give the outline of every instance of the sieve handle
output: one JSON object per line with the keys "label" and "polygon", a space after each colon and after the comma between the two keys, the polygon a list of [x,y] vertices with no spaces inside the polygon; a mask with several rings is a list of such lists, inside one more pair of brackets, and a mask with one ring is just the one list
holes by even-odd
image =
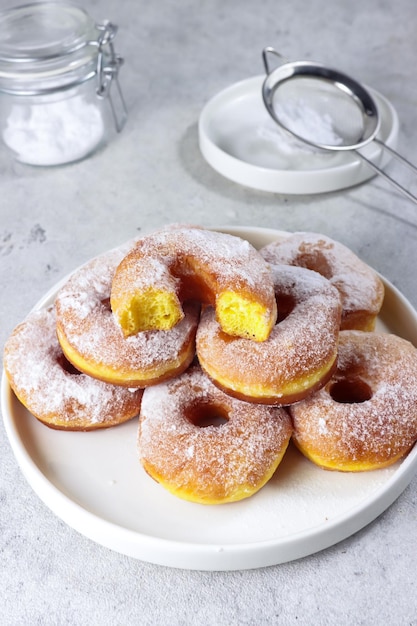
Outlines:
{"label": "sieve handle", "polygon": [[410,169],[413,173],[417,173],[417,167],[412,163],[392,148],[386,144],[376,138],[373,140],[379,145],[389,152],[393,157],[400,161]]}
{"label": "sieve handle", "polygon": [[[376,172],[380,175],[410,200],[417,204],[417,197],[414,195],[403,186],[385,172],[357,150],[355,150],[356,154],[365,162]],[[400,161],[411,169],[415,173],[417,173],[417,168],[409,161],[403,157],[390,147],[384,143],[376,139],[374,139],[378,144],[391,153],[393,157]]]}

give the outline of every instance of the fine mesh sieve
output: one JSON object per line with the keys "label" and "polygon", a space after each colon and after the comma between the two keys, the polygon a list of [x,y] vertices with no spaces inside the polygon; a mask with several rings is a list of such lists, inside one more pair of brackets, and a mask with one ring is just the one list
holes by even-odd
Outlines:
{"label": "fine mesh sieve", "polygon": [[[417,198],[366,156],[360,150],[372,142],[377,143],[382,149],[387,151],[396,159],[416,173],[417,169],[414,165],[377,137],[380,127],[380,118],[377,104],[366,88],[346,74],[312,61],[287,62],[274,48],[266,47],[262,53],[266,74],[262,89],[263,101],[270,116],[280,127],[302,142],[318,149],[332,151],[353,151],[376,172],[411,200],[417,203]],[[269,53],[279,57],[283,63],[271,71],[268,58]]]}

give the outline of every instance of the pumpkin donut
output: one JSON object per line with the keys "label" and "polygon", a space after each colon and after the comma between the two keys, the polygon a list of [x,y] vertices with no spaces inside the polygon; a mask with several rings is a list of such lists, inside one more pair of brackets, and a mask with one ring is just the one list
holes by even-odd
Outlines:
{"label": "pumpkin donut", "polygon": [[143,387],[160,382],[183,371],[193,360],[195,352],[195,335],[199,318],[200,307],[198,303],[187,302],[184,307],[184,316],[180,323],[171,330],[142,332],[130,337],[124,336],[112,313],[109,302],[112,280],[117,267],[128,251],[124,246],[97,257],[75,272],[57,294],[55,302],[57,318],[57,335],[63,351],[67,358],[77,369],[106,382],[131,387]]}
{"label": "pumpkin donut", "polygon": [[217,318],[224,331],[231,335],[249,337],[257,341],[264,341],[269,335],[276,320],[276,307],[271,276],[266,262],[250,243],[235,236],[191,227],[177,228],[159,231],[141,239],[130,253],[122,260],[115,273],[111,290],[111,308],[125,336],[131,336],[141,331],[173,328],[183,317],[182,303],[190,299],[215,306]]}
{"label": "pumpkin donut", "polygon": [[142,396],[142,390],[131,390],[102,382],[75,370],[66,360],[56,336],[55,312],[53,307],[32,312],[26,320],[17,326],[6,343],[4,354],[4,367],[7,378],[16,395],[23,405],[39,420],[52,428],[66,430],[93,430],[117,425],[138,415]]}
{"label": "pumpkin donut", "polygon": [[283,457],[291,437],[292,428],[290,419],[286,411],[281,408],[249,404],[226,395],[205,376],[198,364],[194,364],[179,377],[145,390],[140,417],[138,443],[140,459],[145,471],[171,493],[183,499],[203,504],[218,504],[241,500],[254,494],[266,484],[277,468]]}
{"label": "pumpkin donut", "polygon": [[377,469],[392,465],[409,451],[417,439],[417,350],[411,343],[397,336],[380,333],[355,331],[341,331],[339,353],[337,369],[329,382],[316,394],[289,408],[294,425],[293,439],[298,448],[314,463],[327,469],[352,472]]}
{"label": "pumpkin donut", "polygon": [[284,264],[300,266],[313,270],[323,275],[339,290],[342,301],[342,313],[341,330],[353,329],[368,331],[374,330],[376,318],[381,308],[384,297],[384,286],[382,281],[374,270],[360,259],[348,248],[340,243],[320,234],[305,232],[291,234],[288,238],[267,245],[259,251],[267,261],[274,264]]}
{"label": "pumpkin donut", "polygon": [[281,265],[271,267],[279,314],[279,319],[267,341],[260,344],[247,339],[229,337],[222,331],[211,308],[204,310],[197,332],[197,354],[202,368],[218,386],[228,393],[250,402],[273,404],[288,404],[300,400],[325,384],[331,375],[336,362],[341,310],[339,292],[320,274],[304,268]]}

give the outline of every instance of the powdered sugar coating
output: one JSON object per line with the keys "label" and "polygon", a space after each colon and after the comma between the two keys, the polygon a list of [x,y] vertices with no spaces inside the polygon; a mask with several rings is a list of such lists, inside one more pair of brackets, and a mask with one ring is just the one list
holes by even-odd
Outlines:
{"label": "powdered sugar coating", "polygon": [[339,292],[320,274],[304,268],[272,264],[271,269],[279,313],[285,307],[289,307],[286,317],[275,325],[268,340],[262,343],[256,343],[248,339],[227,337],[221,330],[215,319],[212,308],[203,312],[197,333],[197,352],[201,365],[211,378],[227,391],[254,402],[287,403],[304,397],[320,384],[324,383],[336,358],[341,310]]}
{"label": "powdered sugar coating", "polygon": [[[319,234],[307,232],[299,232],[291,235],[287,238],[267,245],[260,251],[263,257],[270,263],[296,265],[317,271],[324,276],[339,290],[342,301],[342,329],[355,328],[356,323],[372,324],[374,318],[379,312],[382,305],[384,294],[384,286],[377,273],[354,254],[350,249],[326,236]],[[358,330],[367,329],[358,326]]]}
{"label": "powdered sugar coating", "polygon": [[[146,470],[171,491],[182,497],[201,502],[220,502],[247,497],[257,491],[272,474],[283,455],[290,439],[292,428],[288,414],[282,409],[252,405],[229,397],[216,387],[203,373],[198,365],[194,365],[176,379],[145,390],[140,417],[139,437],[138,442],[140,458]],[[186,417],[190,409],[213,405],[221,408],[228,416],[227,422],[220,426],[211,425],[204,427],[197,426]]]}
{"label": "powdered sugar coating", "polygon": [[56,336],[55,312],[53,307],[32,312],[14,331],[6,343],[4,357],[4,366],[10,384],[17,396],[33,415],[48,425],[57,428],[77,430],[85,430],[115,425],[133,417],[139,413],[142,391],[135,391],[101,382],[83,374],[74,372],[65,367],[65,359]]}
{"label": "powdered sugar coating", "polygon": [[188,365],[194,354],[194,339],[199,316],[199,306],[191,303],[186,305],[184,319],[174,328],[168,331],[143,332],[131,337],[125,338],[112,313],[109,303],[112,282],[117,266],[127,253],[131,246],[116,249],[97,257],[75,272],[57,294],[56,303],[58,333],[62,346],[68,357],[78,367],[93,376],[128,386],[144,386],[155,383],[159,378]]}
{"label": "powdered sugar coating", "polygon": [[154,289],[160,290],[175,294],[179,303],[191,298],[215,306],[220,293],[228,292],[240,294],[250,301],[258,303],[265,309],[265,323],[268,327],[268,333],[275,320],[276,314],[272,282],[268,266],[257,250],[247,241],[235,236],[215,231],[191,227],[178,227],[155,232],[139,241],[135,247],[125,258],[117,269],[112,285],[111,300],[112,308],[117,317],[124,306],[136,293]]}
{"label": "powdered sugar coating", "polygon": [[[303,452],[325,467],[342,470],[371,469],[389,465],[405,454],[417,439],[417,350],[411,343],[394,335],[353,331],[341,331],[337,371],[325,387],[313,396],[291,407],[290,411],[294,422],[294,440]],[[350,403],[333,400],[335,386],[342,382],[355,383],[355,390],[360,385],[366,385],[371,397],[363,401]]]}
{"label": "powdered sugar coating", "polygon": [[142,287],[145,282],[153,284],[161,279],[163,271],[160,266],[171,267],[178,261],[178,257],[192,259],[192,263],[183,265],[184,272],[192,274],[197,269],[215,276],[219,289],[226,290],[232,287],[236,290],[246,289],[254,291],[264,299],[268,299],[272,287],[267,266],[253,246],[247,241],[236,236],[199,228],[180,227],[173,229],[165,229],[154,233],[140,240],[132,254],[139,253],[143,257],[154,260],[154,273],[145,276],[136,274],[137,286]]}

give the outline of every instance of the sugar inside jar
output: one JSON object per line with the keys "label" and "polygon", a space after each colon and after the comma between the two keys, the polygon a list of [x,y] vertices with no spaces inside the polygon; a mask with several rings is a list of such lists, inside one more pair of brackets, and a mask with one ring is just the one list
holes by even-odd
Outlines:
{"label": "sugar inside jar", "polygon": [[113,42],[118,28],[108,21],[97,25],[84,10],[73,5],[59,2],[41,2],[22,6],[0,13],[0,132],[3,143],[18,161],[32,165],[45,166],[61,165],[85,158],[107,142],[113,130],[121,131],[126,119],[126,109],[118,78],[119,69],[123,61],[115,51]]}

